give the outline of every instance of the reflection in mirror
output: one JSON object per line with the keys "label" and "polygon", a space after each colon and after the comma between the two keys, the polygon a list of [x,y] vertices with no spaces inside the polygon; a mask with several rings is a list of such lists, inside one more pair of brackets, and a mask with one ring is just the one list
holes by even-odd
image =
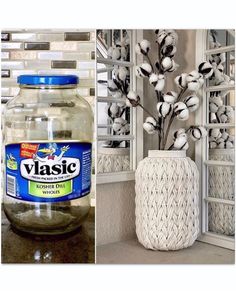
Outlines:
{"label": "reflection in mirror", "polygon": [[118,140],[116,141],[102,141],[98,143],[98,156],[97,167],[98,173],[105,173],[114,172],[129,171],[131,170],[130,159],[130,142],[125,140],[126,141],[122,141]]}
{"label": "reflection in mirror", "polygon": [[130,108],[126,106],[126,97],[130,89],[130,69],[122,64],[122,62],[126,62],[130,60],[130,40],[128,31],[124,30],[97,30],[97,56],[108,59],[112,60],[109,63],[103,62],[97,64],[97,92],[98,96],[97,100],[97,133],[100,138],[98,142],[98,146],[97,173],[103,173],[123,171],[130,171],[130,141],[126,137],[130,135]]}
{"label": "reflection in mirror", "polygon": [[[216,199],[220,202],[209,202],[208,207],[208,230],[212,232],[225,235],[232,236],[234,235],[235,228],[234,213],[234,196],[235,192],[234,185],[234,166],[209,166],[208,171],[208,175],[209,187],[208,196],[213,199]],[[212,160],[232,162],[233,164],[234,158],[234,150],[216,150],[218,149],[210,151],[211,158]]]}
{"label": "reflection in mirror", "polygon": [[235,44],[235,34],[234,30],[213,30],[215,29],[207,31],[209,32],[208,41],[209,39],[208,48],[210,49],[219,48],[217,47],[233,45]]}

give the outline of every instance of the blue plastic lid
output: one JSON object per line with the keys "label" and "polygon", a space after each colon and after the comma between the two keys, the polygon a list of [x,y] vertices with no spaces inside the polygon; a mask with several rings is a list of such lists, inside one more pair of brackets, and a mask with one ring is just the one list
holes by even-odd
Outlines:
{"label": "blue plastic lid", "polygon": [[17,82],[20,84],[29,85],[59,85],[78,84],[79,82],[79,78],[75,75],[21,75],[17,78]]}

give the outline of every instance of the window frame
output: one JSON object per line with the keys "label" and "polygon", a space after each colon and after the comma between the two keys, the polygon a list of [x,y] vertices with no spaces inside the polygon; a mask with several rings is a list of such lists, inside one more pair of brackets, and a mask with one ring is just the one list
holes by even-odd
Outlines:
{"label": "window frame", "polygon": [[[200,187],[199,195],[200,197],[200,220],[201,234],[197,240],[208,243],[233,250],[235,249],[235,238],[207,231],[208,225],[208,203],[214,201],[223,203],[227,200],[220,201],[219,199],[213,201],[208,195],[208,165],[214,165],[218,166],[220,165],[235,166],[233,162],[227,163],[227,162],[208,160],[208,150],[209,152],[208,137],[207,137],[196,143],[195,150],[195,159],[200,175],[199,181]],[[204,85],[203,89],[199,93],[202,99],[202,105],[196,113],[195,120],[195,125],[202,125],[209,129],[213,127],[235,128],[235,124],[222,124],[224,123],[216,124],[209,124],[208,118],[209,92],[229,89],[231,90],[235,90],[235,85],[231,86],[210,86]],[[196,65],[205,60],[207,60],[209,55],[212,54],[231,51],[235,50],[235,46],[222,46],[221,48],[213,49],[207,49],[208,35],[208,30],[197,30],[196,35]],[[235,201],[229,201],[226,203],[235,206]]]}
{"label": "window frame", "polygon": [[[140,108],[130,108],[130,134],[125,136],[103,135],[98,135],[98,102],[118,102],[118,99],[115,99],[110,96],[104,97],[100,97],[97,95],[98,91],[97,90],[98,86],[96,82],[96,112],[95,116],[96,124],[96,140],[95,163],[95,171],[97,171],[98,147],[98,142],[102,140],[114,140],[125,139],[130,140],[130,159],[131,167],[130,171],[126,171],[105,173],[96,173],[96,184],[102,184],[126,181],[130,181],[135,179],[135,171],[137,167],[137,163],[143,158],[143,110]],[[105,64],[109,66],[118,65],[128,66],[130,69],[130,89],[131,89],[139,94],[142,101],[143,93],[143,82],[141,79],[137,84],[137,78],[135,74],[135,65],[141,63],[143,59],[142,56],[137,56],[135,50],[135,46],[138,41],[142,40],[143,34],[143,30],[129,30],[130,34],[130,62],[125,62],[109,59],[98,57],[97,59],[97,63]],[[100,72],[96,70],[97,76]]]}

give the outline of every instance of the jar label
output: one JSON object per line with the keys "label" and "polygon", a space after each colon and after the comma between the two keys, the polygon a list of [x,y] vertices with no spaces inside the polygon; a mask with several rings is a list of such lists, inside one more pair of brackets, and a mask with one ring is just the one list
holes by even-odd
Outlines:
{"label": "jar label", "polygon": [[69,142],[47,142],[43,143],[27,142],[6,145],[6,193],[8,196],[22,200],[34,202],[50,202],[67,201],[85,196],[90,193],[91,183],[91,151],[92,147],[91,143]]}

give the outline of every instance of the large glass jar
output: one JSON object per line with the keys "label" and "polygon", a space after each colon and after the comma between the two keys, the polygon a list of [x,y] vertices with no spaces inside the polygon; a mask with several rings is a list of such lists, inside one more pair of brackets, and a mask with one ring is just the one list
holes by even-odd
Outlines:
{"label": "large glass jar", "polygon": [[5,181],[3,205],[6,216],[15,228],[29,233],[46,235],[67,233],[74,230],[84,221],[88,213],[90,206],[91,166],[91,149],[93,134],[93,115],[89,104],[77,92],[78,77],[73,75],[51,76],[24,75],[17,77],[20,88],[20,94],[7,103],[4,116],[5,158]]}

